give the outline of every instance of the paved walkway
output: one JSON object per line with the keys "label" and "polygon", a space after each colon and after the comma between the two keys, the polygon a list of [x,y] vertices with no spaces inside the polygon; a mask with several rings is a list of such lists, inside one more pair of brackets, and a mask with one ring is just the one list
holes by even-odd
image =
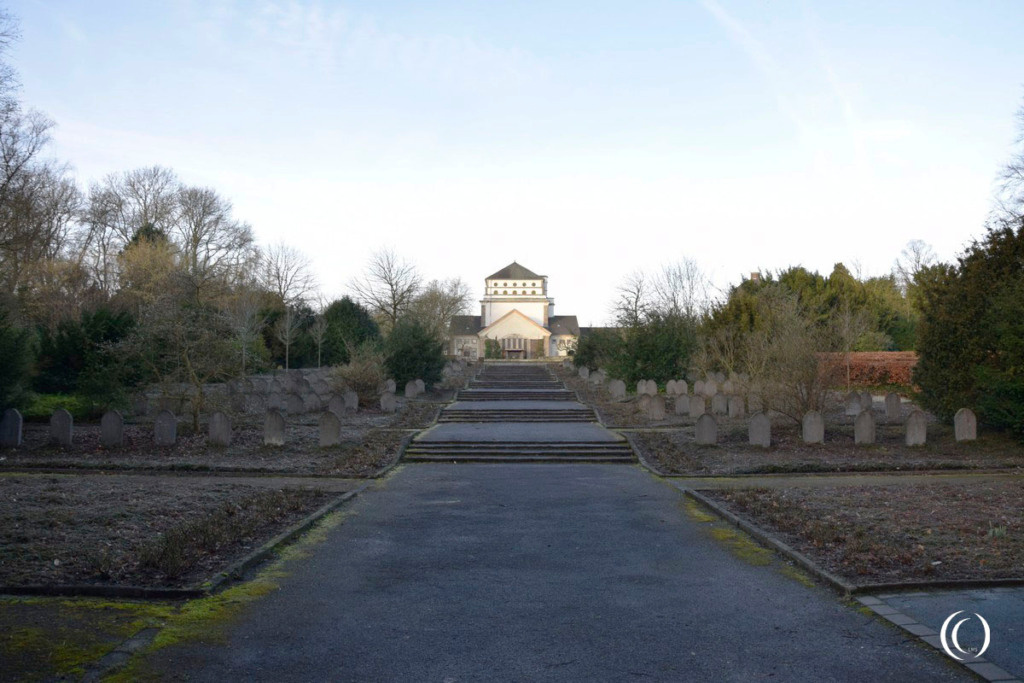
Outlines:
{"label": "paved walkway", "polygon": [[292,561],[278,591],[247,607],[224,644],[184,643],[159,651],[150,662],[168,679],[308,681],[322,680],[473,681],[533,680],[650,681],[926,681],[965,680],[965,674],[931,650],[908,642],[904,633],[841,602],[832,592],[791,579],[780,562],[762,550],[731,547],[714,537],[730,537],[728,528],[687,515],[681,494],[637,467],[626,465],[408,465],[354,501],[350,515],[308,558]]}

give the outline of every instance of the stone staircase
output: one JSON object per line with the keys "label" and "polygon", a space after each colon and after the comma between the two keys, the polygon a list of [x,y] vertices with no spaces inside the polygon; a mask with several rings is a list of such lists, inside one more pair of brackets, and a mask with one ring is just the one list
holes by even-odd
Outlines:
{"label": "stone staircase", "polygon": [[407,448],[404,460],[414,462],[633,463],[636,459],[627,441],[601,426],[593,409],[577,402],[577,396],[552,374],[546,366],[535,363],[496,363],[486,365],[468,387],[458,392],[455,402],[442,411],[437,424],[419,435]]}

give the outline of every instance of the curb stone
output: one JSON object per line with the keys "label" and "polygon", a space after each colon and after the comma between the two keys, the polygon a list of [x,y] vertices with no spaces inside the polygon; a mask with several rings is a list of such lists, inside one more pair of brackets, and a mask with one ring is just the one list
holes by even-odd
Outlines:
{"label": "curb stone", "polygon": [[[854,599],[876,615],[888,621],[895,626],[905,631],[917,640],[945,655],[938,633],[929,627],[916,621],[911,617],[888,605],[883,598],[875,596],[861,596]],[[982,657],[978,657],[970,662],[961,662],[949,657],[951,662],[969,671],[984,680],[1003,683],[1022,683],[1019,678]]]}

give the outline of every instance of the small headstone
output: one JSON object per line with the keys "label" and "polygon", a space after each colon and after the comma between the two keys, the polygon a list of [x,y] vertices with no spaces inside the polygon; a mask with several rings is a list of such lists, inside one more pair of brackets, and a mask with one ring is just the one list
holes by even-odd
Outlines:
{"label": "small headstone", "polygon": [[136,416],[143,416],[148,414],[148,410],[149,402],[148,397],[143,394],[139,394],[132,398],[132,414]]}
{"label": "small headstone", "polygon": [[726,381],[726,376],[723,372],[719,371],[712,374],[712,379],[719,385]]}
{"label": "small headstone", "polygon": [[416,379],[415,382],[417,389],[418,394],[422,394],[426,392],[425,384],[422,379]]}
{"label": "small headstone", "polygon": [[771,422],[767,415],[763,413],[758,413],[751,418],[748,429],[749,444],[767,448],[771,446]]}
{"label": "small headstone", "polygon": [[865,391],[860,393],[860,404],[862,410],[871,410],[873,407],[873,400],[872,396],[869,392]]}
{"label": "small headstone", "polygon": [[303,413],[305,409],[305,405],[301,397],[296,394],[288,394],[286,400],[286,409],[289,414],[299,415]]}
{"label": "small headstone", "polygon": [[651,420],[657,421],[660,420],[664,420],[666,415],[665,406],[665,400],[663,396],[651,396],[647,408],[647,417]]}
{"label": "small headstone", "polygon": [[219,411],[214,413],[210,417],[208,427],[209,432],[208,441],[211,446],[220,447],[226,447],[230,445],[232,440],[232,427],[230,418],[222,412]]}
{"label": "small headstone", "polygon": [[857,416],[862,410],[860,395],[855,392],[850,392],[846,397],[844,402],[845,412],[846,416]]}
{"label": "small headstone", "polygon": [[723,394],[717,394],[717,393],[712,396],[712,413],[716,415],[724,415],[728,413],[728,397]]}
{"label": "small headstone", "polygon": [[698,418],[706,413],[706,398],[702,395],[694,395],[689,398],[689,416],[692,418]]}
{"label": "small headstone", "polygon": [[323,403],[318,395],[314,393],[302,394],[303,406],[303,413],[311,413],[320,411],[323,407]]}
{"label": "small headstone", "polygon": [[742,418],[745,414],[745,402],[743,398],[739,396],[730,396],[727,403],[728,409],[728,414],[730,418]]}
{"label": "small headstone", "polygon": [[63,409],[57,409],[52,415],[50,421],[50,442],[63,446],[70,446],[72,443],[73,429],[73,418],[67,410]]}
{"label": "small headstone", "polygon": [[416,382],[411,380],[406,383],[404,392],[407,399],[411,399],[416,397],[418,393],[418,388]]}
{"label": "small headstone", "polygon": [[719,389],[718,384],[715,380],[712,379],[705,382],[704,387],[704,391],[705,395],[712,397],[718,394]]}
{"label": "small headstone", "polygon": [[385,393],[389,393],[394,394],[397,392],[397,388],[395,380],[388,378],[385,383]]}
{"label": "small headstone", "polygon": [[735,394],[735,386],[733,380],[727,380],[722,383],[721,387],[721,391],[727,395]]}
{"label": "small headstone", "polygon": [[747,399],[747,405],[749,413],[756,413],[765,411],[763,401],[760,395],[750,395]]}
{"label": "small headstone", "polygon": [[642,379],[637,381],[636,386],[636,393],[638,396],[642,395],[646,393],[646,381]]}
{"label": "small headstone", "polygon": [[588,381],[591,385],[598,386],[602,385],[605,379],[605,375],[602,371],[598,370],[590,374]]}
{"label": "small headstone", "polygon": [[578,370],[578,375],[580,378],[585,380],[589,378],[590,374],[589,368],[585,366],[581,366]]}
{"label": "small headstone", "polygon": [[824,444],[824,420],[820,412],[816,411],[810,411],[804,415],[802,422],[802,436],[804,443],[813,444]]}
{"label": "small headstone", "polygon": [[319,429],[319,443],[320,447],[329,447],[339,445],[341,438],[341,424],[337,415],[334,412],[326,411],[320,414],[318,425]]}
{"label": "small headstone", "polygon": [[102,416],[100,424],[100,442],[102,446],[110,448],[119,447],[123,444],[123,438],[124,434],[123,425],[123,419],[119,412],[115,411],[108,411]]}
{"label": "small headstone", "polygon": [[342,396],[334,395],[329,401],[327,407],[328,410],[338,415],[342,415],[345,410],[345,402]]}
{"label": "small headstone", "polygon": [[343,397],[344,407],[346,411],[353,412],[358,412],[359,399],[358,395],[354,390],[349,390],[344,393]]}
{"label": "small headstone", "polygon": [[23,418],[19,411],[13,408],[9,408],[4,411],[2,418],[0,418],[0,447],[10,448],[21,446],[22,440]]}
{"label": "small headstone", "polygon": [[717,443],[717,424],[713,416],[705,414],[700,416],[697,420],[695,428],[695,440],[698,445],[713,445]]}
{"label": "small headstone", "polygon": [[972,441],[977,439],[977,419],[975,414],[970,408],[962,408],[954,415],[954,426],[955,438],[957,442],[964,441]]}
{"label": "small headstone", "polygon": [[283,446],[285,442],[285,420],[283,414],[275,408],[267,411],[264,424],[264,444],[270,446]]}
{"label": "small headstone", "polygon": [[906,421],[905,429],[906,427],[905,442],[907,446],[916,446],[925,445],[927,437],[927,420],[925,414],[920,410],[915,409],[911,412]]}
{"label": "small headstone", "polygon": [[682,379],[676,381],[676,392],[678,396],[686,396],[688,393],[688,386],[686,381]]}
{"label": "small headstone", "polygon": [[623,380],[615,379],[610,382],[608,387],[610,395],[613,400],[623,400],[626,396],[626,386]]}
{"label": "small headstone", "polygon": [[676,380],[674,379],[667,380],[665,392],[666,396],[673,397],[676,395]]}
{"label": "small headstone", "polygon": [[652,379],[646,380],[646,385],[645,392],[652,397],[658,395],[658,386],[656,381]]}
{"label": "small headstone", "polygon": [[172,446],[176,443],[177,419],[173,412],[165,409],[159,412],[154,420],[154,443],[158,446]]}
{"label": "small headstone", "polygon": [[645,393],[641,393],[638,399],[638,411],[648,414],[652,398],[652,397]]}
{"label": "small headstone", "polygon": [[397,409],[397,400],[395,394],[392,392],[385,392],[380,399],[380,408],[383,413],[395,413]]}
{"label": "small headstone", "polygon": [[705,382],[702,380],[698,380],[693,384],[694,395],[705,396]]}
{"label": "small headstone", "polygon": [[854,434],[855,444],[860,445],[869,445],[875,443],[875,423],[874,416],[871,410],[865,409],[856,417],[854,425]]}
{"label": "small headstone", "polygon": [[689,414],[689,398],[685,395],[677,395],[674,400],[674,411],[676,415],[684,416]]}
{"label": "small headstone", "polygon": [[894,393],[888,393],[885,397],[886,420],[890,422],[898,422],[902,416],[902,409],[900,397]]}

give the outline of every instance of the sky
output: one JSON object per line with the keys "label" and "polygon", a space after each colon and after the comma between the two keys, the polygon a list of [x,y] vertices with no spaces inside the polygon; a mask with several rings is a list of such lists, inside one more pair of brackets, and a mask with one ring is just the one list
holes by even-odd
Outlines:
{"label": "sky", "polygon": [[22,37],[9,56],[21,76],[23,100],[57,122],[50,154],[71,164],[83,188],[109,174],[156,164],[174,169],[185,182],[212,187],[229,199],[263,245],[284,241],[311,257],[325,295],[343,295],[375,251],[389,247],[416,264],[427,279],[461,276],[480,298],[484,277],[515,260],[548,279],[558,315],[576,314],[582,326],[608,323],[617,285],[632,271],[652,272],[683,258],[695,259],[722,293],[751,273],[800,265],[827,274],[838,261],[863,276],[886,275],[908,241],[921,238],[948,262],[983,232],[999,173],[1017,137],[1016,113],[1024,99],[1024,1],[864,0],[855,3],[752,0],[473,2],[345,2],[294,0],[18,0],[5,5],[20,21]]}

